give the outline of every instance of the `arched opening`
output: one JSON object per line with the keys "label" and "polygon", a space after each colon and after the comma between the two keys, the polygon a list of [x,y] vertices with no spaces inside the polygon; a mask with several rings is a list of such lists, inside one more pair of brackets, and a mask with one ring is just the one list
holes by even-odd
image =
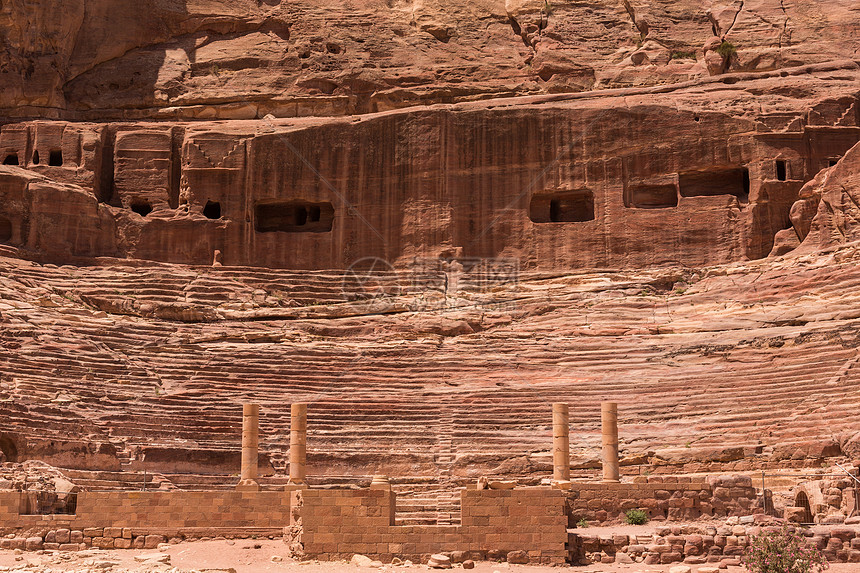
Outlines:
{"label": "arched opening", "polygon": [[331,203],[278,202],[257,204],[255,210],[255,227],[257,232],[331,232],[334,216],[334,209]]}
{"label": "arched opening", "polygon": [[18,451],[15,442],[8,436],[4,435],[0,435],[0,457],[3,457],[0,461],[11,462],[18,462]]}
{"label": "arched opening", "polygon": [[136,213],[144,217],[145,217],[152,212],[152,206],[148,202],[142,201],[136,201],[131,204],[131,210]]}
{"label": "arched opening", "polygon": [[750,189],[750,180],[748,168],[744,167],[725,169],[718,169],[710,171],[700,171],[679,173],[679,188],[681,197],[707,197],[723,195],[734,195],[742,202],[747,202]]}
{"label": "arched opening", "polygon": [[219,202],[208,201],[204,207],[203,212],[204,216],[210,219],[217,219],[221,218],[221,207]]}
{"label": "arched opening", "polygon": [[9,241],[12,237],[13,229],[12,224],[10,220],[4,217],[0,216],[0,243],[4,243]]}
{"label": "arched opening", "polygon": [[674,183],[666,183],[662,184],[645,184],[630,186],[625,191],[625,206],[628,207],[644,209],[653,209],[672,208],[678,206],[678,191]]}
{"label": "arched opening", "polygon": [[6,155],[3,161],[3,165],[7,165],[18,166],[19,162],[18,153],[10,153]]}
{"label": "arched opening", "polygon": [[529,208],[529,218],[536,223],[585,222],[595,220],[594,199],[593,193],[588,190],[577,190],[575,191],[566,191],[549,194],[539,194],[532,197]]}
{"label": "arched opening", "polygon": [[62,150],[57,149],[49,151],[49,166],[63,166],[63,157]]}
{"label": "arched opening", "polygon": [[788,173],[787,164],[786,160],[776,160],[775,164],[777,180],[782,181],[786,181]]}
{"label": "arched opening", "polygon": [[33,153],[32,158],[32,162],[34,165],[38,165],[40,161],[39,153],[36,149]]}
{"label": "arched opening", "polygon": [[804,491],[800,491],[797,495],[795,501],[795,507],[800,507],[804,509],[804,513],[802,519],[802,523],[813,523],[813,518],[808,497]]}

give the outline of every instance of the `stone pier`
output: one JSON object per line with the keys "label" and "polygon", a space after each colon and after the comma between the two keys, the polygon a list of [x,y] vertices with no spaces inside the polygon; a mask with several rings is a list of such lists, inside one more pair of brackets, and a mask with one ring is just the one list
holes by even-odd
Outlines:
{"label": "stone pier", "polygon": [[553,481],[558,482],[565,482],[570,480],[569,416],[569,406],[565,403],[553,403],[552,408],[553,434]]}
{"label": "stone pier", "polygon": [[619,482],[618,442],[617,409],[617,403],[613,402],[602,402],[601,407],[602,435],[602,454],[603,480],[609,482]]}
{"label": "stone pier", "polygon": [[304,485],[306,474],[307,418],[307,404],[303,403],[293,403],[291,407],[290,444],[290,474],[289,483],[295,485]]}
{"label": "stone pier", "polygon": [[237,490],[248,491],[259,491],[258,474],[259,459],[258,454],[259,434],[259,404],[243,404],[242,450],[240,482],[237,486]]}

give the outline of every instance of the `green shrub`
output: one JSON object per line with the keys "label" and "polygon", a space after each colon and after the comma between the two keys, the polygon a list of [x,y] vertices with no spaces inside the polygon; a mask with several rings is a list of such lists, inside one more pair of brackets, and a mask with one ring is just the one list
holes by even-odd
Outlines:
{"label": "green shrub", "polygon": [[724,59],[728,60],[735,56],[736,52],[736,47],[730,42],[724,40],[717,49],[717,53],[721,55]]}
{"label": "green shrub", "polygon": [[646,512],[640,509],[630,509],[625,514],[625,523],[632,525],[642,525],[648,522],[649,518]]}
{"label": "green shrub", "polygon": [[676,60],[689,59],[696,60],[696,52],[692,51],[675,51],[671,53],[671,59]]}
{"label": "green shrub", "polygon": [[779,531],[765,532],[760,535],[751,538],[750,543],[742,557],[742,562],[751,573],[804,573],[821,572],[828,568],[827,561],[821,552],[807,540],[784,525]]}
{"label": "green shrub", "polygon": [[581,518],[576,524],[577,528],[586,528],[589,526],[588,522],[585,518]]}

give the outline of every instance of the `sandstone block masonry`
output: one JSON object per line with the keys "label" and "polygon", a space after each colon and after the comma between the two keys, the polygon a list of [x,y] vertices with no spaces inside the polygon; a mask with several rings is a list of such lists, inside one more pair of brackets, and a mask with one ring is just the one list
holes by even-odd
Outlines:
{"label": "sandstone block masonry", "polygon": [[567,522],[562,491],[545,488],[521,488],[510,490],[462,490],[462,526],[397,526],[394,515],[395,494],[382,490],[302,490],[293,492],[293,505],[297,507],[301,528],[291,528],[294,533],[293,543],[300,543],[306,556],[322,559],[345,559],[356,553],[371,555],[387,563],[395,557],[423,560],[435,553],[459,551],[469,552],[475,559],[486,559],[488,555],[506,555],[512,551],[523,551],[531,563],[564,564],[567,557]]}
{"label": "sandstone block masonry", "polygon": [[280,535],[285,524],[289,523],[290,499],[285,492],[185,491],[147,492],[140,491],[86,492],[79,494],[75,515],[22,515],[24,493],[3,490],[0,494],[0,532],[26,539],[33,538],[32,547],[36,546],[35,537],[41,538],[45,548],[75,550],[93,546],[105,548],[154,547],[160,542],[173,537],[196,537],[216,535]]}
{"label": "sandstone block masonry", "polygon": [[[653,533],[600,535],[588,534],[587,530],[571,531],[568,542],[573,564],[626,562],[628,558],[649,565],[683,562],[689,565],[709,563],[718,563],[727,559],[737,559],[742,555],[753,537],[769,531],[777,531],[779,527],[749,523],[740,523],[736,521],[732,524],[696,525],[677,525],[657,527]],[[821,550],[830,562],[860,563],[860,531],[853,528],[840,527],[828,529],[822,528],[802,529],[801,534],[809,538],[811,543]]]}
{"label": "sandstone block masonry", "polygon": [[651,519],[684,520],[696,519],[703,516],[708,517],[740,516],[751,514],[757,495],[750,477],[741,475],[711,476],[713,477],[667,476],[652,476],[635,478],[634,483],[593,483],[573,482],[570,491],[566,492],[571,523],[575,523],[581,519],[591,522],[601,522],[619,520],[629,509],[641,509],[647,512]]}

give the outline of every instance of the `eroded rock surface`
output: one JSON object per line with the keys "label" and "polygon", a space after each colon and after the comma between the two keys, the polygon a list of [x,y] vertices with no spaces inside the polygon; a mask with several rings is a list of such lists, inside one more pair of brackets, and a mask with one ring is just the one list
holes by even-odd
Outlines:
{"label": "eroded rock surface", "polygon": [[706,265],[784,254],[802,238],[805,223],[800,223],[798,241],[774,244],[776,234],[791,226],[790,207],[801,197],[811,217],[815,201],[798,195],[802,186],[839,159],[860,139],[857,63],[846,61],[760,74],[737,74],[670,87],[507,99],[339,118],[273,119],[226,122],[75,123],[38,121],[6,124],[0,132],[4,166],[0,167],[0,240],[52,262],[107,256],[201,265],[213,264],[316,269],[346,268],[370,256],[401,268],[417,258],[490,257],[516,259],[523,268],[560,269],[605,267],[636,268],[665,264]]}
{"label": "eroded rock surface", "polygon": [[854,0],[784,2],[779,0],[653,1],[640,0],[575,2],[564,0],[363,0],[346,5],[336,1],[222,0],[150,0],[142,4],[104,0],[74,0],[61,3],[11,0],[0,8],[3,49],[0,53],[1,108],[3,115],[100,119],[107,117],[240,118],[364,113],[419,104],[442,103],[501,96],[580,91],[597,88],[671,83],[731,71],[763,71],[856,56],[860,41],[860,16]]}
{"label": "eroded rock surface", "polygon": [[549,469],[549,402],[569,401],[576,430],[575,470],[586,472],[598,467],[598,402],[620,402],[623,466],[644,465],[656,472],[735,471],[820,465],[825,458],[860,455],[857,409],[858,225],[860,218],[860,14],[854,0],[709,2],[423,1],[306,2],[193,0],[29,2],[13,0],[0,3],[0,415],[0,461],[47,460],[77,484],[125,489],[146,470],[147,487],[219,487],[238,467],[239,404],[252,398],[263,406],[262,472],[272,485],[285,470],[290,400],[309,402],[310,470],[352,483],[366,472],[408,477],[394,487],[436,492],[484,474],[539,480]]}

